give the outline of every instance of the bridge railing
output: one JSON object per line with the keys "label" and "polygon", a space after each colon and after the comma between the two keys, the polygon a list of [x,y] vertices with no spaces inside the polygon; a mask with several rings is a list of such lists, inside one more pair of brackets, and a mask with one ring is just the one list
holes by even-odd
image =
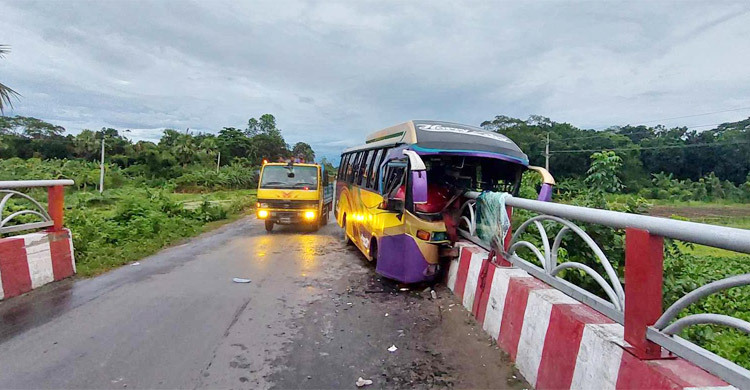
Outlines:
{"label": "bridge railing", "polygon": [[[461,209],[462,215],[458,230],[461,236],[490,251],[499,253],[496,260],[499,266],[515,266],[591,307],[624,326],[624,339],[631,347],[627,349],[641,359],[662,359],[662,347],[740,388],[750,388],[750,371],[678,336],[679,332],[686,327],[701,324],[717,324],[737,329],[750,335],[750,323],[739,318],[713,313],[689,315],[675,320],[683,309],[702,298],[729,288],[750,285],[750,274],[736,275],[707,284],[687,294],[663,311],[662,302],[664,237],[692,243],[750,254],[750,230],[741,229],[626,213],[525,199],[508,196],[504,198],[509,215],[513,208],[531,211],[538,214],[522,223],[512,235],[508,233],[503,240],[495,239],[492,244],[477,237],[478,203],[483,201],[478,192],[469,192]],[[625,230],[625,260],[624,275],[618,274],[604,252],[584,229],[571,220]],[[604,276],[584,263],[570,261],[559,263],[559,254],[565,235],[574,234],[586,244],[604,269]],[[594,280],[608,298],[603,298],[557,275],[565,269],[578,269]],[[522,238],[532,224],[538,229],[541,248]],[[517,252],[522,248],[529,249],[540,266],[519,256]],[[543,222],[558,224],[562,227],[553,237],[549,236]],[[620,282],[623,275],[625,286]]]}
{"label": "bridge railing", "polygon": [[[61,230],[63,226],[64,194],[64,186],[74,185],[74,180],[24,180],[20,181],[0,181],[0,235],[10,233],[46,228],[53,231]],[[27,188],[41,188],[47,188],[47,208],[32,197],[17,190]],[[21,200],[24,208],[16,211],[8,210],[11,198]],[[32,215],[36,221],[28,222],[21,222],[19,217]]]}

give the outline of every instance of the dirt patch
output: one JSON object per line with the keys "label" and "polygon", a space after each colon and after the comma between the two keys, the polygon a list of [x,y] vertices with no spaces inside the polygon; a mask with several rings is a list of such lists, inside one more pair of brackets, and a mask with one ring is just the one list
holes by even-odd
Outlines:
{"label": "dirt patch", "polygon": [[[304,317],[299,320],[300,332],[287,346],[283,357],[272,365],[286,367],[272,376],[271,381],[279,388],[353,388],[358,377],[374,380],[368,388],[500,388],[521,389],[530,387],[515,370],[509,359],[483,331],[455,297],[442,285],[434,286],[438,299],[431,299],[429,285],[404,286],[378,276],[365,260],[361,259],[361,266],[370,272],[358,273],[334,283],[325,297],[311,304]],[[396,352],[387,351],[390,346],[396,346]]]}
{"label": "dirt patch", "polygon": [[691,219],[704,218],[712,219],[725,218],[733,218],[750,217],[750,207],[736,206],[711,206],[707,207],[687,206],[655,205],[649,209],[649,215],[663,217],[670,217],[674,215]]}

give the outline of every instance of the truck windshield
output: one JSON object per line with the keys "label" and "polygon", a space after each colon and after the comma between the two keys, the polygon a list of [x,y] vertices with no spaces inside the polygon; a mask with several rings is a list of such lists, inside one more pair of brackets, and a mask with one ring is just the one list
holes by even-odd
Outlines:
{"label": "truck windshield", "polygon": [[316,189],[318,184],[317,167],[311,166],[278,166],[272,165],[270,166],[265,166],[263,170],[260,184],[260,188],[297,189]]}

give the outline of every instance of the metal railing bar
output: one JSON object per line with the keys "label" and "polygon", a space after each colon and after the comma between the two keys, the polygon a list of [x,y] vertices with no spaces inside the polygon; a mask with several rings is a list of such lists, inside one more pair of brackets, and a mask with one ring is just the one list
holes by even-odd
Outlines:
{"label": "metal railing bar", "polygon": [[711,294],[727,289],[746,285],[750,285],[750,274],[742,274],[722,279],[697,288],[683,296],[669,307],[653,325],[657,329],[664,329],[671,320],[675,318],[684,308]]}
{"label": "metal railing bar", "polygon": [[27,230],[37,229],[49,227],[54,225],[54,221],[44,221],[40,222],[28,223],[25,224],[8,226],[6,227],[0,227],[0,234],[3,234],[15,232]]}
{"label": "metal railing bar", "polygon": [[74,184],[74,180],[64,179],[60,179],[56,180],[29,180],[7,181],[0,181],[0,189],[28,188],[42,187],[63,186],[69,186]]}
{"label": "metal railing bar", "polygon": [[725,315],[712,313],[702,313],[687,316],[679,319],[662,330],[663,333],[669,335],[673,335],[678,333],[688,326],[703,324],[710,324],[721,325],[731,327],[744,332],[750,335],[750,323],[741,319]]}
{"label": "metal railing bar", "polygon": [[[620,229],[631,228],[646,230],[652,234],[698,244],[746,253],[750,253],[750,230],[684,221],[620,212],[525,199],[510,196],[506,198],[506,205],[536,212]],[[466,192],[465,197],[474,198],[479,196],[480,192]]]}
{"label": "metal railing bar", "polygon": [[668,350],[676,355],[689,361],[703,369],[723,379],[732,385],[742,389],[750,389],[750,371],[734,363],[692,343],[678,336],[669,336],[662,333],[650,326],[647,330],[647,338],[655,343]]}

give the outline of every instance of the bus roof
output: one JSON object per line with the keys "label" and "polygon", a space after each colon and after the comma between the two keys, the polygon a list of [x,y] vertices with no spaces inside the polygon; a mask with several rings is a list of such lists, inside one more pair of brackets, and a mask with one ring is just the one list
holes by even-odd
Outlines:
{"label": "bus roof", "polygon": [[448,122],[424,120],[413,120],[384,129],[371,134],[367,137],[365,145],[349,148],[344,152],[403,144],[414,145],[410,148],[421,154],[430,154],[453,153],[483,155],[498,155],[510,158],[514,161],[528,166],[528,158],[514,142],[504,135],[473,126]]}

